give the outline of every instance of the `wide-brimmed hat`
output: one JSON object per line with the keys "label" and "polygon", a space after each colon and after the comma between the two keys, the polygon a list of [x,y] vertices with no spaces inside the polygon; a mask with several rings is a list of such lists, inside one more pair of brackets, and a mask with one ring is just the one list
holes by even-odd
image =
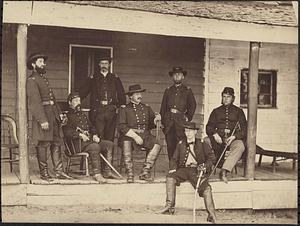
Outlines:
{"label": "wide-brimmed hat", "polygon": [[110,64],[113,59],[109,56],[102,56],[98,58],[98,62],[103,61],[101,60],[105,60],[109,61]]}
{"label": "wide-brimmed hat", "polygon": [[80,98],[79,92],[75,91],[72,91],[68,96],[67,100],[68,102],[73,100],[72,99],[79,97]]}
{"label": "wide-brimmed hat", "polygon": [[39,58],[43,58],[45,62],[48,58],[48,56],[44,54],[40,53],[34,53],[32,54],[28,57],[27,63],[27,67],[29,70],[33,70],[32,63],[34,62]]}
{"label": "wide-brimmed hat", "polygon": [[196,130],[200,129],[198,128],[200,127],[197,127],[195,122],[191,122],[187,121],[185,123],[184,121],[183,128],[191,129]]}
{"label": "wide-brimmed hat", "polygon": [[222,90],[222,95],[225,94],[234,96],[234,89],[231,87],[225,87],[223,91]]}
{"label": "wide-brimmed hat", "polygon": [[177,67],[173,67],[171,72],[170,70],[169,72],[169,76],[173,76],[174,73],[182,72],[185,77],[187,75],[187,71],[183,70],[183,68],[179,66],[175,66]]}
{"label": "wide-brimmed hat", "polygon": [[130,85],[129,88],[128,93],[127,91],[126,95],[130,95],[134,93],[141,92],[145,92],[146,90],[147,89],[142,89],[140,84],[133,84],[135,85]]}

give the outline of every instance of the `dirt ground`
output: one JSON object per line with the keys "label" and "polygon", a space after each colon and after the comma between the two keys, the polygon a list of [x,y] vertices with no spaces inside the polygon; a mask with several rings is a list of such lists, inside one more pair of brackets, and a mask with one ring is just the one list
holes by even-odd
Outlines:
{"label": "dirt ground", "polygon": [[[2,207],[2,222],[34,222],[57,223],[193,223],[192,213],[192,209],[184,209],[180,208],[176,209],[175,215],[166,215],[156,214],[157,209],[158,211],[162,207],[136,206],[53,206],[41,206],[23,207],[17,206],[15,207]],[[297,210],[294,209],[290,210],[217,210],[218,223],[227,224],[235,224],[242,223],[253,224],[297,224]],[[207,215],[206,211],[200,209],[197,213],[197,223],[205,224]]]}

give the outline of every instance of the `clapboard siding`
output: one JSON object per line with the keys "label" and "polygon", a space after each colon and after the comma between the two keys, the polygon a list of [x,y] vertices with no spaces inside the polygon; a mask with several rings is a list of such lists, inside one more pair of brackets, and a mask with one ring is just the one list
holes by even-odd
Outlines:
{"label": "clapboard siding", "polygon": [[[57,100],[61,101],[65,101],[68,94],[69,58],[69,44],[75,44],[101,46],[109,46],[113,47],[114,60],[113,65],[114,72],[118,74],[124,85],[126,91],[129,85],[135,83],[139,83],[148,90],[144,95],[144,102],[152,106],[153,110],[157,112],[159,111],[163,93],[166,88],[172,85],[172,81],[168,74],[172,67],[181,64],[188,73],[184,83],[191,87],[196,98],[197,106],[194,119],[200,126],[201,130],[198,136],[202,136],[203,131],[204,87],[204,39],[174,37],[153,35],[103,31],[40,26],[29,26],[28,31],[28,54],[35,52],[42,52],[48,55],[47,68],[47,76],[52,87]],[[16,26],[7,25],[7,32],[3,34],[3,44],[2,65],[2,112],[9,113],[15,116],[16,108]],[[31,136],[31,113],[29,115],[29,136]],[[34,155],[35,152],[30,142],[30,154]],[[28,71],[28,77],[32,71]]]}
{"label": "clapboard siding", "polygon": [[[262,43],[259,59],[259,69],[270,69],[277,70],[277,108],[273,109],[264,109],[258,108],[257,123],[257,143],[267,149],[289,152],[297,152],[297,132],[298,98],[298,46],[294,45],[280,44]],[[231,86],[235,89],[236,95],[235,103],[239,106],[240,100],[240,70],[243,68],[248,68],[249,60],[249,43],[245,42],[218,40],[210,40],[209,51],[208,90],[207,100],[208,105],[204,113],[208,116],[212,109],[220,104],[220,94],[224,86]],[[247,117],[247,109],[244,109],[246,115]],[[207,121],[208,117],[205,117],[205,122]]]}

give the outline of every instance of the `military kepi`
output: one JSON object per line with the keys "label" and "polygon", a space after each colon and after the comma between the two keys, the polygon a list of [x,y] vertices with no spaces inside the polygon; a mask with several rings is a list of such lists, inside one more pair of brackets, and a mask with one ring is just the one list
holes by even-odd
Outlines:
{"label": "military kepi", "polygon": [[185,76],[187,75],[187,71],[183,70],[183,68],[179,66],[176,66],[172,68],[172,71],[169,71],[169,75],[172,76],[173,76],[174,73],[178,73],[179,72],[183,73],[184,77]]}
{"label": "military kepi", "polygon": [[198,128],[200,127],[197,127],[195,122],[190,122],[188,121],[183,124],[183,128],[191,129],[196,130],[200,129]]}
{"label": "military kepi", "polygon": [[225,94],[234,96],[234,89],[230,87],[225,87],[223,91],[222,90],[222,95]]}
{"label": "military kepi", "polygon": [[106,60],[109,61],[110,64],[112,60],[113,59],[109,56],[103,56],[99,57],[99,62],[102,61]]}
{"label": "military kepi", "polygon": [[48,58],[48,56],[44,54],[40,53],[34,53],[32,54],[28,57],[27,63],[27,67],[29,70],[33,70],[32,63],[33,63],[39,58],[43,58],[45,62]]}
{"label": "military kepi", "polygon": [[140,84],[133,84],[135,85],[131,85],[129,86],[129,90],[126,94],[126,95],[130,95],[134,93],[141,92],[145,92],[146,89],[142,89]]}
{"label": "military kepi", "polygon": [[68,96],[67,100],[68,102],[73,100],[72,99],[79,97],[80,97],[79,93],[76,91],[72,91]]}

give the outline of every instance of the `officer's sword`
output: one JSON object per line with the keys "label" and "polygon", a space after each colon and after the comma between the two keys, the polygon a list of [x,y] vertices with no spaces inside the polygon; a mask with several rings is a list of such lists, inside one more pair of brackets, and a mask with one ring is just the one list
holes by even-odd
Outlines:
{"label": "officer's sword", "polygon": [[205,171],[201,170],[200,171],[200,175],[199,173],[198,178],[195,190],[194,197],[193,213],[193,221],[195,224],[196,220],[196,201],[198,190],[200,186],[200,182],[203,175],[203,172]]}
{"label": "officer's sword", "polygon": [[[112,166],[104,156],[100,153],[100,156],[113,171],[121,178],[124,179],[120,173]],[[88,131],[85,131],[79,127],[77,127],[76,130],[77,131],[84,134],[88,136],[89,135]]]}

